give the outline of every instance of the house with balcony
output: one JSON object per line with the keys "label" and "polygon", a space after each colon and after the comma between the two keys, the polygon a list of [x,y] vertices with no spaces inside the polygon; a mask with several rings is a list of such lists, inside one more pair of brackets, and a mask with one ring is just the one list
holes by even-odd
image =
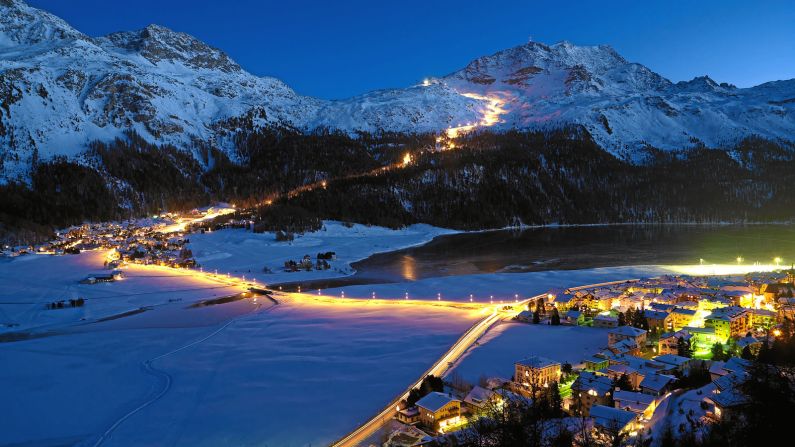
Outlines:
{"label": "house with balcony", "polygon": [[419,422],[424,426],[435,431],[443,431],[448,426],[460,423],[461,409],[461,401],[450,394],[439,392],[431,392],[416,402],[416,406],[419,411]]}

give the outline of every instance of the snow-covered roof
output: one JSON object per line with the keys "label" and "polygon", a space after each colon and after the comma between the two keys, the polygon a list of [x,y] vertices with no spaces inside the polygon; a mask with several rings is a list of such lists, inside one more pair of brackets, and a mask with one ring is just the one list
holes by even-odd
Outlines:
{"label": "snow-covered roof", "polygon": [[670,365],[677,366],[681,366],[686,364],[692,360],[689,358],[672,354],[663,354],[665,355],[660,355],[653,357],[653,360]]}
{"label": "snow-covered roof", "polygon": [[670,315],[666,312],[661,310],[645,309],[644,312],[644,316],[648,319],[656,319],[663,320],[665,319]]}
{"label": "snow-covered roof", "polygon": [[723,368],[728,371],[737,372],[746,372],[753,362],[737,357],[732,357],[728,360],[727,360]]}
{"label": "snow-covered roof", "polygon": [[609,333],[619,335],[631,337],[637,337],[646,333],[646,331],[642,329],[636,328],[632,326],[620,326],[610,330]]}
{"label": "snow-covered roof", "polygon": [[717,406],[724,408],[728,408],[743,405],[749,402],[749,398],[738,390],[733,388],[708,396]]}
{"label": "snow-covered roof", "polygon": [[560,362],[543,357],[539,356],[530,356],[515,363],[516,364],[533,368],[542,368],[556,365],[560,365]]}
{"label": "snow-covered roof", "polygon": [[460,400],[455,398],[448,394],[440,392],[431,392],[416,402],[417,406],[427,409],[428,411],[435,412],[451,402]]}
{"label": "snow-covered roof", "polygon": [[475,386],[467,395],[464,399],[464,402],[470,405],[479,406],[483,405],[486,402],[495,394],[494,391],[489,390],[485,388],[479,386]]}
{"label": "snow-covered roof", "polygon": [[601,395],[611,391],[613,387],[612,381],[609,377],[591,372],[581,372],[580,374],[572,385],[572,389],[582,391],[586,391],[592,389],[596,391]]}
{"label": "snow-covered roof", "polygon": [[621,408],[638,413],[644,412],[649,406],[653,404],[655,400],[655,396],[638,392],[619,390],[614,392],[613,398],[618,408]]}
{"label": "snow-covered roof", "polygon": [[662,390],[671,382],[676,378],[671,376],[660,374],[651,374],[644,377],[640,384],[640,388],[647,388],[652,390],[656,392],[660,392]]}
{"label": "snow-covered roof", "polygon": [[594,423],[598,426],[612,430],[619,429],[617,430],[623,429],[626,425],[635,420],[637,416],[635,413],[612,407],[601,405],[593,405],[590,410],[590,417],[594,419]]}

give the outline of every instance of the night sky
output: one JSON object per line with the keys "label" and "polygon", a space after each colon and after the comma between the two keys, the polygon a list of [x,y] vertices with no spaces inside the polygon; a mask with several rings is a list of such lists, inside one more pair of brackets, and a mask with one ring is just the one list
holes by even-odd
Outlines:
{"label": "night sky", "polygon": [[717,81],[749,86],[772,80],[795,78],[795,3],[788,1],[757,2],[732,0],[676,1],[494,1],[323,1],[261,1],[143,0],[129,1],[85,0],[29,0],[30,4],[53,12],[86,34],[96,36],[115,31],[139,29],[153,22],[194,36],[225,51],[251,73],[279,77],[300,93],[326,98],[344,98],[378,88],[403,87],[420,81],[424,76],[441,76],[463,67],[474,58],[524,43],[529,39],[550,44],[564,40],[580,45],[610,44],[629,61],[639,62],[676,82],[707,74]]}

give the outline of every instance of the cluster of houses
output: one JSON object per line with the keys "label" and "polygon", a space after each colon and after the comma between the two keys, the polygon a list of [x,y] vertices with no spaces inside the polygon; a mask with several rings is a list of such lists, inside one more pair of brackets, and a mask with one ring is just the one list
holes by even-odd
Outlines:
{"label": "cluster of houses", "polygon": [[284,262],[284,267],[285,271],[290,272],[320,270],[328,270],[331,266],[329,261],[336,260],[336,252],[326,252],[322,253],[318,253],[314,261],[307,253],[300,261],[289,260]]}
{"label": "cluster of houses", "polygon": [[31,253],[59,255],[70,254],[77,254],[82,251],[98,249],[113,249],[109,255],[107,267],[113,269],[118,267],[124,262],[143,264],[153,264],[181,268],[197,267],[192,254],[186,247],[188,240],[180,232],[164,232],[161,225],[150,225],[145,221],[132,221],[125,223],[99,223],[76,226],[57,233],[54,240],[34,246],[10,248],[5,253],[11,257]]}
{"label": "cluster of houses", "polygon": [[[713,420],[730,417],[734,409],[747,402],[738,388],[748,376],[748,361],[735,357],[722,361],[712,359],[710,349],[718,343],[756,352],[766,337],[775,336],[776,325],[795,310],[795,272],[791,271],[757,274],[740,277],[705,277],[669,276],[638,281],[614,283],[594,288],[552,290],[543,299],[544,312],[548,316],[557,311],[562,324],[580,325],[606,328],[606,348],[572,366],[548,358],[533,356],[515,362],[512,380],[491,378],[488,386],[476,386],[462,392],[451,388],[449,392],[433,392],[418,400],[414,406],[399,409],[395,419],[408,426],[415,435],[422,434],[413,445],[429,445],[465,426],[466,421],[481,414],[484,408],[508,399],[532,399],[554,382],[559,383],[564,411],[569,415],[587,420],[594,428],[633,437],[646,432],[659,403],[680,386],[693,370],[708,371],[711,382],[701,401],[703,417]],[[520,312],[518,319],[530,322],[534,311]],[[633,321],[627,321],[627,315],[633,315]],[[635,327],[640,320],[644,327]]]}
{"label": "cluster of houses", "polygon": [[737,277],[707,277],[667,276],[639,281],[615,283],[595,288],[550,290],[545,301],[547,309],[556,308],[560,313],[562,323],[607,328],[619,327],[623,315],[628,312],[640,312],[650,335],[659,340],[659,353],[674,353],[679,339],[683,337],[692,344],[697,352],[703,353],[716,343],[726,343],[731,340],[758,346],[759,337],[785,317],[791,317],[795,311],[795,288],[793,270],[779,273],[763,273]]}

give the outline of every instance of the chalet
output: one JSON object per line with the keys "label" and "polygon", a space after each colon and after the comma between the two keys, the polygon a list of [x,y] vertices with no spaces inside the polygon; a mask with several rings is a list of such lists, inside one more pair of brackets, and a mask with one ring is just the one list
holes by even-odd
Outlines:
{"label": "chalet", "polygon": [[669,332],[661,335],[658,341],[658,354],[662,355],[665,354],[679,354],[679,340],[681,339],[690,346],[692,335],[688,330],[681,330],[676,332]]}
{"label": "chalet", "polygon": [[736,416],[737,411],[748,405],[749,401],[747,397],[737,389],[731,389],[718,393],[712,394],[704,398],[704,401],[713,406],[712,413],[717,420],[730,420]]}
{"label": "chalet", "polygon": [[678,372],[687,374],[694,360],[690,358],[672,354],[664,354],[653,357],[653,360],[663,364],[668,365],[661,372],[668,373]]}
{"label": "chalet", "polygon": [[609,349],[613,354],[620,355],[640,355],[640,346],[633,340],[629,339],[625,339],[613,344]]}
{"label": "chalet", "polygon": [[420,419],[420,412],[417,406],[413,406],[407,408],[401,409],[397,412],[395,418],[399,421],[405,424],[413,424],[417,423]]}
{"label": "chalet", "polygon": [[595,426],[607,431],[612,434],[627,434],[635,432],[642,427],[639,421],[639,417],[636,413],[609,406],[601,405],[594,405],[591,409],[590,416],[593,420]]}
{"label": "chalet", "polygon": [[607,367],[605,373],[609,377],[614,381],[618,380],[620,377],[625,375],[628,378],[629,382],[633,389],[639,389],[640,384],[644,377],[644,375],[636,369],[624,364],[614,364]]}
{"label": "chalet", "polygon": [[650,419],[656,408],[657,400],[654,396],[638,392],[625,391],[621,390],[616,390],[613,397],[615,406],[617,408],[632,412],[640,416],[645,419]]}
{"label": "chalet", "polygon": [[641,392],[649,395],[660,396],[664,394],[670,390],[672,385],[676,378],[672,376],[661,374],[652,374],[645,376],[640,385]]}
{"label": "chalet", "polygon": [[498,401],[501,399],[499,395],[493,391],[479,386],[474,386],[466,396],[463,401],[466,408],[469,412],[475,414],[486,410],[489,403],[493,403]]}
{"label": "chalet", "polygon": [[419,411],[419,421],[425,426],[437,431],[443,430],[449,425],[457,424],[460,420],[461,408],[461,401],[453,397],[449,394],[438,392],[431,392],[415,403]]}
{"label": "chalet", "polygon": [[645,345],[647,334],[645,330],[629,326],[621,326],[608,331],[608,346],[611,347],[620,342],[626,340],[634,341],[639,348]]}
{"label": "chalet", "polygon": [[602,314],[600,313],[593,318],[593,327],[610,328],[614,328],[618,327],[618,317],[609,314]]}
{"label": "chalet", "polygon": [[613,389],[613,384],[611,379],[605,375],[592,372],[582,372],[573,383],[571,387],[572,391],[573,407],[581,416],[588,416],[593,405],[609,405]]}

